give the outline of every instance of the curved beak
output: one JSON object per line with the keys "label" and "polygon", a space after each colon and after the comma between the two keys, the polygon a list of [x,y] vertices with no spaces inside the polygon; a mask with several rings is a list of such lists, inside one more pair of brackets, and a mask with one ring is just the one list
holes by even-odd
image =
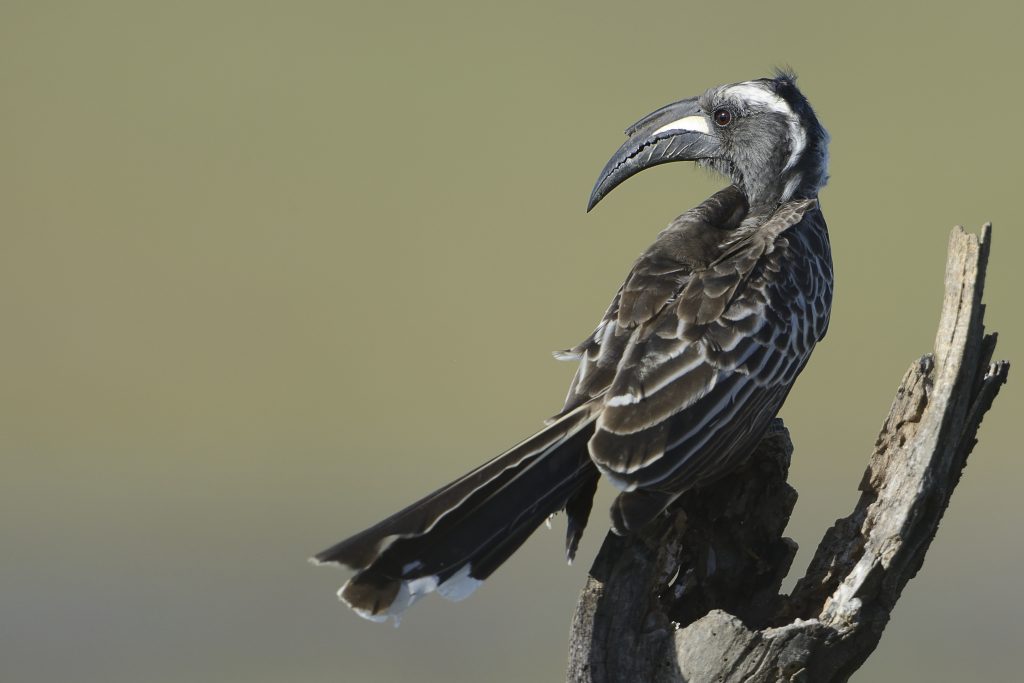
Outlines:
{"label": "curved beak", "polygon": [[599,176],[590,196],[587,208],[588,212],[613,189],[630,177],[649,167],[675,161],[692,161],[718,157],[721,152],[720,140],[712,131],[710,119],[701,110],[696,98],[689,98],[665,106],[646,116],[625,131],[629,139],[621,146],[607,163]]}

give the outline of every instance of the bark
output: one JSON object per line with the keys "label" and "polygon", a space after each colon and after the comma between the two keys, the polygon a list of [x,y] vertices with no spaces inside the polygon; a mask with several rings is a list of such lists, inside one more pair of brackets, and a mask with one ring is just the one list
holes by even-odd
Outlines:
{"label": "bark", "polygon": [[782,535],[798,495],[786,482],[793,443],[779,420],[744,468],[706,488],[686,494],[663,518],[639,535],[619,538],[609,533],[593,565],[573,618],[567,679],[573,683],[653,682],[846,682],[874,650],[905,585],[918,571],[976,440],[979,424],[1008,375],[1008,362],[991,363],[997,335],[984,333],[982,296],[992,227],[985,224],[979,237],[955,227],[950,239],[943,306],[933,353],[917,359],[905,373],[870,457],[855,509],[825,533],[807,570],[790,595],[779,594],[797,545]]}

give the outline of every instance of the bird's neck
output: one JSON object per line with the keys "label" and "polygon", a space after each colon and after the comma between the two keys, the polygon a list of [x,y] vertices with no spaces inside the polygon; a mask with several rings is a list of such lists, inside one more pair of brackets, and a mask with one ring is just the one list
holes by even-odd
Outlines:
{"label": "bird's neck", "polygon": [[815,198],[828,179],[828,134],[821,131],[794,160],[788,154],[780,150],[761,163],[742,170],[736,180],[738,185],[742,187],[752,210],[776,207],[791,200]]}
{"label": "bird's neck", "polygon": [[816,188],[812,188],[803,178],[803,173],[797,169],[786,171],[778,169],[771,172],[745,175],[740,182],[752,213],[768,209],[772,210],[782,204],[794,198],[805,198],[816,195]]}
{"label": "bird's neck", "polygon": [[816,198],[820,187],[824,184],[820,175],[809,173],[807,169],[801,166],[787,171],[781,170],[768,174],[759,174],[753,178],[745,177],[738,183],[747,199],[751,214],[773,211],[779,206],[791,200]]}

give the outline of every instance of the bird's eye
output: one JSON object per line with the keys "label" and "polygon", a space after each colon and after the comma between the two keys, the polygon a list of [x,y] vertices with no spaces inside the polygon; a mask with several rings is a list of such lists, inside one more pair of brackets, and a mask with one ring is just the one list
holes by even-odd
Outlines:
{"label": "bird's eye", "polygon": [[726,109],[718,109],[714,111],[713,116],[714,121],[719,127],[724,127],[730,124],[732,120],[732,113]]}

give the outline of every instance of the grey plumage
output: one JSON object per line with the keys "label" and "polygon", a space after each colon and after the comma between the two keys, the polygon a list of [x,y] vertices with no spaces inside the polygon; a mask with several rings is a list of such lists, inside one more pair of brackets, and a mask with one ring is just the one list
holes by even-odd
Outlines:
{"label": "grey plumage", "polygon": [[627,129],[628,140],[607,164],[592,192],[589,209],[625,179],[650,166],[676,160],[694,160],[726,175],[733,183],[673,221],[639,257],[594,332],[580,344],[555,356],[580,362],[562,412],[530,439],[377,525],[316,555],[316,561],[341,563],[358,571],[340,594],[359,614],[371,618],[396,617],[420,596],[434,590],[454,599],[464,597],[495,569],[550,515],[564,508],[568,516],[567,554],[571,560],[589,516],[593,493],[601,472],[621,489],[612,509],[612,527],[624,534],[646,525],[683,492],[711,481],[737,465],[757,444],[828,326],[832,289],[832,269],[828,235],[816,194],[827,179],[827,135],[789,73],[770,78],[713,88],[703,95],[663,107]]}

